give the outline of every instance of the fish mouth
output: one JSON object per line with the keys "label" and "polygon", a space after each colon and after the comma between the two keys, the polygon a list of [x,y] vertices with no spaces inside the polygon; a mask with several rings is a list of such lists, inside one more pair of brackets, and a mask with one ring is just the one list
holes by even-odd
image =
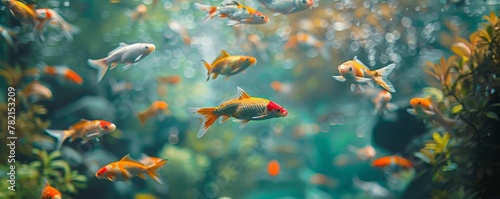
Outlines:
{"label": "fish mouth", "polygon": [[282,117],[284,117],[288,115],[288,111],[286,110],[284,110],[282,114]]}
{"label": "fish mouth", "polygon": [[150,53],[155,52],[156,48],[157,47],[153,44],[151,44],[148,49],[149,54]]}

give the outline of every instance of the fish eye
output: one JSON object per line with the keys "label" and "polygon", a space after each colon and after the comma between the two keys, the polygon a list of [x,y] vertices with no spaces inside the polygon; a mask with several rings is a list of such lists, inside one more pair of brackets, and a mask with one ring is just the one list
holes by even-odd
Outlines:
{"label": "fish eye", "polygon": [[109,128],[107,124],[106,126],[105,124],[104,129],[108,129]]}
{"label": "fish eye", "polygon": [[266,17],[262,16],[259,18],[263,19]]}
{"label": "fish eye", "polygon": [[277,112],[280,113],[281,111],[281,109],[277,109]]}
{"label": "fish eye", "polygon": [[146,46],[145,49],[148,49],[150,47]]}
{"label": "fish eye", "polygon": [[352,67],[351,68],[350,66],[349,71],[352,71]]}
{"label": "fish eye", "polygon": [[302,3],[305,4],[306,4],[306,0],[302,0]]}
{"label": "fish eye", "polygon": [[421,104],[421,102],[418,102],[418,104]]}
{"label": "fish eye", "polygon": [[249,58],[245,58],[247,59],[244,61],[249,62]]}

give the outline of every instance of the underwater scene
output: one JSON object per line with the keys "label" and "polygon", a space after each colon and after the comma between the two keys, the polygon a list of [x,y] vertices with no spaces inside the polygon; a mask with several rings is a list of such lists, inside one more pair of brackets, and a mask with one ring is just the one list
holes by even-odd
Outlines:
{"label": "underwater scene", "polygon": [[500,0],[152,0],[0,0],[0,127],[0,199],[332,199],[451,199],[500,198]]}

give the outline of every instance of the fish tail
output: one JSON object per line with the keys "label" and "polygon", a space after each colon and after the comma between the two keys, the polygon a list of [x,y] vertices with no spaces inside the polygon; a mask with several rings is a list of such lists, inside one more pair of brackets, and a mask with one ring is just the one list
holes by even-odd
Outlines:
{"label": "fish tail", "polygon": [[100,82],[103,78],[108,69],[108,64],[106,63],[106,59],[104,58],[105,59],[94,60],[88,59],[88,64],[92,67],[97,69],[98,70],[97,81],[98,82]]}
{"label": "fish tail", "polygon": [[408,168],[413,167],[413,165],[410,161],[400,157],[395,157],[395,163],[403,167]]}
{"label": "fish tail", "polygon": [[157,163],[152,165],[147,168],[147,174],[152,178],[158,183],[161,185],[163,185],[163,182],[159,176],[157,172],[157,170],[167,163],[167,160],[165,159],[163,160],[162,160]]}
{"label": "fish tail", "polygon": [[219,117],[219,116],[214,114],[215,107],[212,107],[208,108],[198,108],[188,110],[191,112],[191,113],[199,115],[203,120],[202,125],[200,129],[197,134],[197,138],[201,138],[206,132],[213,124]]}
{"label": "fish tail", "polygon": [[135,116],[137,116],[139,120],[141,125],[144,126],[144,123],[145,125],[147,119],[146,114],[140,113],[139,113]]}
{"label": "fish tail", "polygon": [[72,134],[73,130],[54,130],[46,129],[45,131],[51,136],[56,138],[57,147],[56,150],[59,150],[61,147],[64,141]]}
{"label": "fish tail", "polygon": [[83,83],[83,79],[75,72],[71,70],[67,70],[65,74],[64,74],[66,79],[68,79],[80,85]]}
{"label": "fish tail", "polygon": [[378,84],[385,89],[390,92],[396,92],[396,91],[393,85],[387,78],[389,74],[393,71],[396,66],[394,63],[387,66],[377,70],[373,72],[374,74],[372,79]]}
{"label": "fish tail", "polygon": [[65,37],[70,41],[74,40],[73,39],[73,34],[76,34],[80,32],[79,28],[66,22],[62,22],[61,25],[62,30]]}
{"label": "fish tail", "polygon": [[207,70],[208,71],[207,73],[208,75],[207,82],[210,78],[210,76],[212,72],[211,68],[212,68],[210,64],[204,60],[201,60],[203,64]]}
{"label": "fish tail", "polygon": [[206,22],[217,15],[217,8],[216,6],[202,5],[204,4],[195,3],[194,6],[200,10],[205,11],[207,12],[207,16],[205,18],[204,22]]}

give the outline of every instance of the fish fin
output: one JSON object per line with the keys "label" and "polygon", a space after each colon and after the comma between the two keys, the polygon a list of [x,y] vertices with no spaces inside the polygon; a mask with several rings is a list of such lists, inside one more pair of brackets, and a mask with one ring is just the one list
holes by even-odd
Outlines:
{"label": "fish fin", "polygon": [[363,63],[363,62],[356,58],[358,57],[356,55],[353,59],[353,61],[357,62],[359,64],[365,68],[368,69],[370,68]]}
{"label": "fish fin", "polygon": [[388,108],[386,109],[392,112],[395,111],[399,108],[396,104],[391,103],[387,103],[386,107]]}
{"label": "fish fin", "polygon": [[130,155],[131,154],[129,154],[125,155],[121,160],[120,158],[120,162],[132,162],[142,164],[142,163],[138,161],[131,158]]}
{"label": "fish fin", "polygon": [[84,82],[83,81],[82,77],[75,72],[71,70],[68,69],[66,73],[65,74],[65,78],[70,80],[80,85]]}
{"label": "fish fin", "polygon": [[91,141],[87,138],[83,138],[81,142],[82,145],[84,145],[88,142]]}
{"label": "fish fin", "polygon": [[142,153],[140,158],[139,161],[139,162],[143,164],[143,165],[150,166],[150,164],[145,164],[150,162],[147,161],[151,159],[151,157],[144,153]]}
{"label": "fish fin", "polygon": [[218,116],[213,113],[215,109],[215,107],[212,107],[208,108],[200,108],[188,109],[188,111],[201,117],[203,120],[201,127],[197,134],[197,138],[201,138],[206,132],[213,124],[217,119],[220,116]]}
{"label": "fish fin", "polygon": [[232,20],[228,22],[227,25],[228,26],[235,26],[240,24],[240,22],[238,21]]}
{"label": "fish fin", "polygon": [[267,114],[264,114],[257,116],[251,118],[256,119],[263,118],[269,115]]}
{"label": "fish fin", "polygon": [[134,61],[135,62],[137,62],[142,59],[143,55],[142,54],[138,56]]}
{"label": "fish fin", "polygon": [[207,73],[208,75],[207,82],[210,78],[210,76],[212,72],[212,71],[211,67],[212,68],[210,64],[204,60],[201,60],[203,64],[207,70],[208,71]]}
{"label": "fish fin", "polygon": [[63,143],[69,136],[70,135],[74,133],[74,130],[54,130],[46,129],[45,131],[51,136],[56,138],[57,147],[56,150],[60,150],[61,147]]}
{"label": "fish fin", "polygon": [[237,87],[238,91],[238,94],[237,95],[239,99],[251,98],[244,90],[239,87]]}
{"label": "fish fin", "polygon": [[219,124],[221,124],[229,119],[231,117],[228,115],[222,115],[222,116],[219,121]]}
{"label": "fish fin", "polygon": [[117,62],[115,62],[111,63],[111,65],[110,70],[114,69],[118,64]]}
{"label": "fish fin", "polygon": [[358,83],[366,83],[372,80],[371,78],[356,77],[355,76],[355,81]]}
{"label": "fish fin", "polygon": [[359,84],[357,84],[361,91],[362,90],[364,92],[366,92],[363,85]]}
{"label": "fish fin", "polygon": [[137,176],[145,180],[147,179],[145,175],[142,173],[138,174]]}
{"label": "fish fin", "polygon": [[122,71],[125,71],[131,68],[133,64],[134,63],[129,63],[125,65],[122,69]]}
{"label": "fish fin", "polygon": [[113,177],[112,176],[108,176],[108,180],[113,181],[114,181]]}
{"label": "fish fin", "polygon": [[163,183],[157,172],[157,170],[167,163],[167,160],[165,159],[161,161],[148,167],[147,170],[147,174],[152,178],[158,183],[161,185],[163,185]]}
{"label": "fish fin", "polygon": [[92,67],[98,70],[97,81],[98,82],[100,82],[102,80],[108,69],[108,66],[106,62],[106,61],[105,57],[104,59],[94,60],[88,59],[88,64]]}
{"label": "fish fin", "polygon": [[50,186],[50,185],[46,178],[43,178],[44,186],[43,184],[42,190],[42,194],[43,192],[46,188]]}
{"label": "fish fin", "polygon": [[417,113],[415,109],[409,108],[407,109],[406,109],[409,114],[413,115],[417,115]]}
{"label": "fish fin", "polygon": [[381,105],[380,104],[376,104],[373,112],[374,115],[378,113],[379,114],[381,114],[382,113],[380,109],[381,109]]}
{"label": "fish fin", "polygon": [[88,134],[84,137],[89,138],[90,138],[94,136],[98,136],[100,132],[101,131],[96,131],[92,132]]}
{"label": "fish fin", "polygon": [[217,78],[219,74],[218,73],[213,73],[212,78],[212,79],[216,79]]}
{"label": "fish fin", "polygon": [[36,14],[36,6],[38,5],[34,4],[29,4],[26,6],[30,9]]}
{"label": "fish fin", "polygon": [[207,12],[207,14],[204,20],[204,24],[205,23],[214,17],[218,14],[217,11],[217,7],[215,6],[205,5],[197,3],[194,3],[195,7],[200,10]]}
{"label": "fish fin", "polygon": [[63,32],[63,33],[67,40],[72,41],[73,39],[73,34],[76,34],[80,32],[80,29],[77,27],[66,22],[62,22],[61,24],[61,28]]}
{"label": "fish fin", "polygon": [[146,114],[142,113],[138,113],[137,116],[142,127],[143,126],[144,126],[145,122],[146,124],[147,117],[146,119]]}
{"label": "fish fin", "polygon": [[430,116],[437,114],[434,112],[435,111],[423,110],[424,113]]}
{"label": "fish fin", "polygon": [[356,84],[352,84],[351,83],[350,88],[353,93],[356,87]]}
{"label": "fish fin", "polygon": [[247,125],[250,120],[241,120],[239,127],[241,129],[242,129]]}
{"label": "fish fin", "polygon": [[368,81],[366,82],[369,86],[374,87],[374,85],[372,81]]}
{"label": "fish fin", "polygon": [[387,78],[390,73],[395,69],[396,65],[397,64],[392,63],[380,69],[376,70],[374,76],[373,75],[373,80],[378,84],[385,89],[390,92],[396,92],[396,91],[393,85]]}
{"label": "fish fin", "polygon": [[224,50],[223,51],[221,48],[220,53],[216,59],[213,61],[215,62],[227,57],[232,56]]}
{"label": "fish fin", "polygon": [[274,13],[273,16],[278,16],[282,14],[283,13]]}
{"label": "fish fin", "polygon": [[345,80],[347,79],[342,76],[332,76],[334,79],[340,82],[342,82],[347,81]]}

